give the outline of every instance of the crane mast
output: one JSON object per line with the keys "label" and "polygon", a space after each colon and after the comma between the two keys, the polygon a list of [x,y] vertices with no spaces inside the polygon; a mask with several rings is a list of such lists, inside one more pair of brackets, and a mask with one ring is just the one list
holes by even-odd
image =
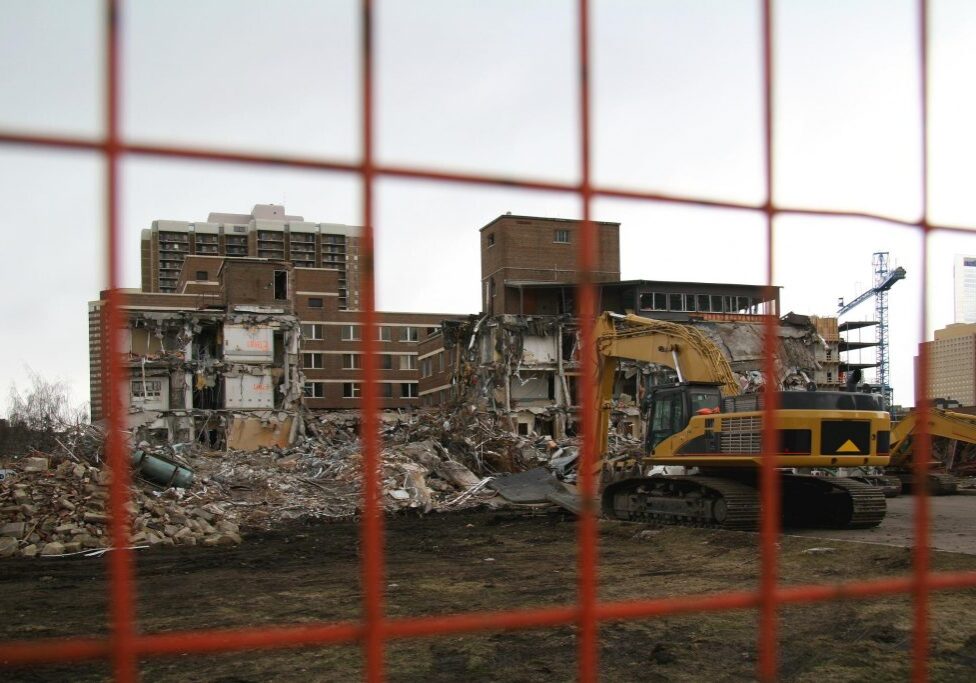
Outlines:
{"label": "crane mast", "polygon": [[889,252],[876,252],[872,254],[873,286],[845,305],[841,299],[837,313],[839,317],[870,298],[875,297],[875,313],[878,325],[876,356],[877,372],[877,381],[884,399],[885,407],[891,406],[892,393],[889,374],[888,307],[887,299],[888,291],[898,281],[906,277],[905,268],[899,267],[892,271],[889,267]]}
{"label": "crane mast", "polygon": [[888,290],[883,287],[890,274],[889,269],[888,252],[875,252],[872,257],[872,262],[874,270],[874,286],[877,293],[875,299],[875,310],[878,323],[878,345],[876,349],[876,353],[878,380],[884,400],[884,407],[888,408],[891,404],[892,392],[889,381],[888,324],[888,306],[887,302]]}

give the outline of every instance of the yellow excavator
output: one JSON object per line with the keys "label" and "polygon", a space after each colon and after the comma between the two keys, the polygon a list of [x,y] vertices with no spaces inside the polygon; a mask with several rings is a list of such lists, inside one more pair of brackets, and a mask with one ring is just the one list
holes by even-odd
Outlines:
{"label": "yellow excavator", "polygon": [[[643,456],[617,460],[600,459],[602,514],[613,519],[704,525],[733,529],[757,529],[760,517],[758,476],[762,455],[763,410],[766,394],[739,395],[739,386],[727,360],[714,343],[694,327],[636,316],[604,313],[595,321],[598,368],[597,452],[605,455],[612,411],[612,393],[617,364],[623,359],[669,366],[677,375],[677,383],[651,387],[641,403],[646,423]],[[778,436],[777,467],[781,469],[783,524],[788,527],[865,528],[876,526],[884,519],[886,508],[883,492],[869,484],[842,477],[824,477],[794,473],[796,468],[825,468],[887,466],[891,417],[872,395],[845,392],[803,391],[778,393],[779,407],[775,428]],[[512,502],[555,502],[573,510],[575,495],[543,468],[494,480],[493,487]],[[678,475],[646,476],[657,466],[678,466],[688,473]]]}
{"label": "yellow excavator", "polygon": [[[932,454],[934,458],[929,464],[928,481],[929,493],[933,495],[951,495],[958,491],[958,479],[949,473],[955,463],[965,451],[973,451],[976,446],[976,416],[932,407],[928,410],[926,423],[927,431],[932,436]],[[913,470],[915,438],[920,425],[918,411],[912,410],[891,428],[891,462],[884,472],[899,478],[906,492],[911,490],[914,477]]]}

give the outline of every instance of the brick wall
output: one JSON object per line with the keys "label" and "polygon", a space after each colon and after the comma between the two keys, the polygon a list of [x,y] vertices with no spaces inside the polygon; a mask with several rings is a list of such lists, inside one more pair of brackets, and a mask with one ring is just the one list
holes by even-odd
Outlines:
{"label": "brick wall", "polygon": [[285,271],[288,284],[285,290],[285,297],[293,290],[290,264],[279,261],[258,262],[251,260],[226,259],[223,270],[221,282],[228,305],[256,305],[283,308],[287,314],[293,309],[291,299],[277,299],[275,295],[275,273]]}
{"label": "brick wall", "polygon": [[419,377],[418,388],[422,405],[428,406],[441,404],[453,397],[453,379],[455,359],[455,350],[445,350],[442,333],[436,332],[425,339],[418,346],[418,369]]}
{"label": "brick wall", "polygon": [[[576,260],[582,223],[576,220],[504,215],[481,229],[481,244],[482,300],[484,312],[497,314],[517,310],[517,303],[511,302],[517,291],[505,287],[506,282],[528,281],[535,282],[573,283],[579,280]],[[620,279],[619,227],[617,223],[597,222],[599,248],[594,275],[596,281],[614,281]],[[557,237],[568,241],[557,241]]]}
{"label": "brick wall", "polygon": [[[302,348],[304,371],[307,383],[320,385],[312,389],[317,395],[306,395],[306,405],[313,409],[351,409],[360,407],[359,391],[362,387],[362,358],[360,313],[353,311],[336,311],[319,322],[304,320]],[[380,392],[380,403],[383,408],[406,408],[422,405],[419,393],[418,349],[432,334],[439,337],[439,327],[442,320],[458,317],[448,314],[377,312],[382,338],[378,341]],[[313,335],[322,339],[312,339]]]}

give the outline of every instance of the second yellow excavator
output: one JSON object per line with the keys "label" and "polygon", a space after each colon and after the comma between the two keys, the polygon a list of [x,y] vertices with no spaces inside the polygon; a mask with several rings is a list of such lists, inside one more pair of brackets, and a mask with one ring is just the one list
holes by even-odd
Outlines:
{"label": "second yellow excavator", "polygon": [[[739,387],[724,355],[707,337],[693,327],[635,316],[604,313],[596,322],[598,389],[597,452],[605,454],[611,416],[614,375],[619,360],[634,360],[668,366],[677,373],[677,383],[650,388],[642,403],[646,425],[643,456],[620,460],[600,459],[602,511],[606,517],[628,520],[699,524],[732,529],[756,529],[760,516],[758,476],[762,455],[764,393],[739,396]],[[886,512],[884,495],[876,487],[847,478],[794,474],[792,468],[881,467],[889,462],[890,418],[872,395],[841,392],[778,392],[776,465],[781,470],[783,525],[791,527],[864,528],[879,525]],[[529,472],[495,480],[494,487],[505,497],[518,502],[546,499],[572,508],[572,495],[550,475]],[[645,476],[658,465],[685,467],[682,475]]]}
{"label": "second yellow excavator", "polygon": [[[934,495],[950,495],[957,492],[958,480],[950,472],[957,461],[962,460],[966,451],[976,450],[976,416],[932,407],[928,410],[925,424],[927,433],[932,437],[932,454],[934,459],[929,463],[928,482],[929,492]],[[913,465],[917,436],[920,426],[920,412],[913,410],[891,428],[891,461],[885,472],[898,477],[906,490],[910,490],[914,480]]]}

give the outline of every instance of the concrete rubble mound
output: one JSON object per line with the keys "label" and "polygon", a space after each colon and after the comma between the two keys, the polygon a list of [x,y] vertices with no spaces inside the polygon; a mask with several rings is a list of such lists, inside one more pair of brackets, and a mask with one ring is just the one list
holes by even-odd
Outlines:
{"label": "concrete rubble mound", "polygon": [[[143,470],[135,469],[130,506],[133,546],[237,544],[247,531],[269,529],[292,520],[309,518],[333,520],[353,518],[360,513],[362,494],[362,443],[359,437],[360,417],[354,411],[305,416],[303,435],[290,447],[268,447],[250,451],[213,451],[196,444],[131,444],[136,454],[147,454],[182,471],[192,471],[192,484],[184,489],[142,479]],[[382,413],[380,425],[382,505],[388,514],[441,512],[506,504],[487,485],[493,476],[565,461],[577,448],[576,439],[564,439],[557,443],[547,436],[513,434],[489,415],[464,409],[454,412]],[[8,462],[0,488],[0,556],[56,556],[99,551],[110,546],[107,509],[110,475],[100,453],[88,440],[73,452],[66,446],[51,454],[38,453]],[[613,438],[612,445],[622,452],[638,447],[633,439]]]}

